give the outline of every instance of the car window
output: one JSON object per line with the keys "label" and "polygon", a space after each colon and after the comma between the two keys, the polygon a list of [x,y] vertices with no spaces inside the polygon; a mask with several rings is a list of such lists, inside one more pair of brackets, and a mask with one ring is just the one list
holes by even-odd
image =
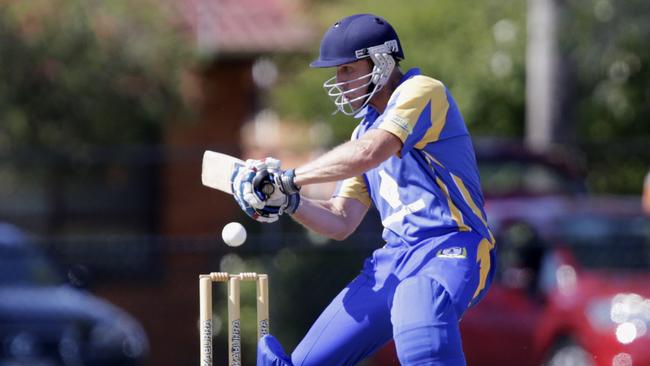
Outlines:
{"label": "car window", "polygon": [[480,160],[479,159],[478,164],[481,180],[481,184],[483,192],[486,197],[521,196],[537,196],[544,195],[577,193],[578,189],[575,182],[569,177],[551,166],[543,164],[526,161]]}
{"label": "car window", "polygon": [[578,262],[586,268],[600,269],[647,270],[650,266],[650,221],[642,217],[616,217],[592,215],[573,216],[570,220],[563,220],[558,223],[559,231],[559,240],[570,246]]}
{"label": "car window", "polygon": [[39,251],[23,247],[0,247],[0,286],[9,286],[13,285],[22,286],[45,286],[59,284],[63,281],[52,265]]}

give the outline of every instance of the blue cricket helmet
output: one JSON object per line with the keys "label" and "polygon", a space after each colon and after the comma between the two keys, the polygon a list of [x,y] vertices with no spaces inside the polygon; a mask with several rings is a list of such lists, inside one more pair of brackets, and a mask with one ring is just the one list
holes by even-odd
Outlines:
{"label": "blue cricket helmet", "polygon": [[384,18],[371,14],[356,14],[342,19],[327,30],[321,42],[319,58],[311,63],[310,66],[316,68],[333,67],[352,62],[370,56],[367,48],[386,44],[390,49],[390,55],[397,60],[403,60],[404,56],[401,44],[395,30]]}

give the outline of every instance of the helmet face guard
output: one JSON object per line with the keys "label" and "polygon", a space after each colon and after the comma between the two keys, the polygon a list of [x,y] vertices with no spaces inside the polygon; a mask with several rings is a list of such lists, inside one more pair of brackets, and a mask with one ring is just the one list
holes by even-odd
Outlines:
{"label": "helmet face guard", "polygon": [[[331,98],[337,109],[334,114],[338,112],[351,116],[356,114],[364,108],[365,108],[375,94],[382,89],[387,82],[395,66],[395,61],[391,54],[391,47],[390,43],[396,46],[397,42],[393,40],[386,44],[367,48],[368,49],[357,51],[361,59],[370,57],[374,65],[371,72],[356,79],[343,82],[337,82],[335,76],[325,81],[323,85],[329,97]],[[347,86],[353,83],[367,79],[367,82],[357,87],[348,89]],[[351,98],[349,95],[366,88],[366,93],[360,96]],[[359,101],[364,101],[359,107],[355,108],[352,104]]]}

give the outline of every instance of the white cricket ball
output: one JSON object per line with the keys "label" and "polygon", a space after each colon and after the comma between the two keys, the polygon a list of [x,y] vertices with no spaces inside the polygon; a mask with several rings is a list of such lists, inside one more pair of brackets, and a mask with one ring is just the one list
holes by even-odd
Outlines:
{"label": "white cricket ball", "polygon": [[222,238],[226,244],[232,247],[236,247],[241,245],[245,242],[247,235],[245,228],[240,223],[236,222],[231,222],[224,226],[222,233]]}

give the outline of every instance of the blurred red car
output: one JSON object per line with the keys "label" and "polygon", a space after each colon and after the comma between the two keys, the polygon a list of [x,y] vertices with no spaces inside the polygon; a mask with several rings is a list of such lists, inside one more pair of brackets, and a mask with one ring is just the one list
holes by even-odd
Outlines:
{"label": "blurred red car", "polygon": [[[499,365],[598,366],[617,366],[650,365],[650,238],[650,220],[643,216],[639,198],[589,198],[545,197],[537,198],[496,200],[489,203],[488,214],[497,235],[499,258],[497,276],[487,296],[478,306],[467,313],[461,322],[464,347],[468,365],[479,366]],[[386,347],[374,359],[374,365],[398,365],[393,347]]]}
{"label": "blurred red car", "polygon": [[570,153],[561,150],[542,153],[532,151],[519,144],[515,144],[497,140],[475,140],[476,156],[481,179],[482,192],[486,200],[523,197],[573,196],[586,194],[587,190],[584,178],[583,164],[580,158],[581,154],[577,152]]}

